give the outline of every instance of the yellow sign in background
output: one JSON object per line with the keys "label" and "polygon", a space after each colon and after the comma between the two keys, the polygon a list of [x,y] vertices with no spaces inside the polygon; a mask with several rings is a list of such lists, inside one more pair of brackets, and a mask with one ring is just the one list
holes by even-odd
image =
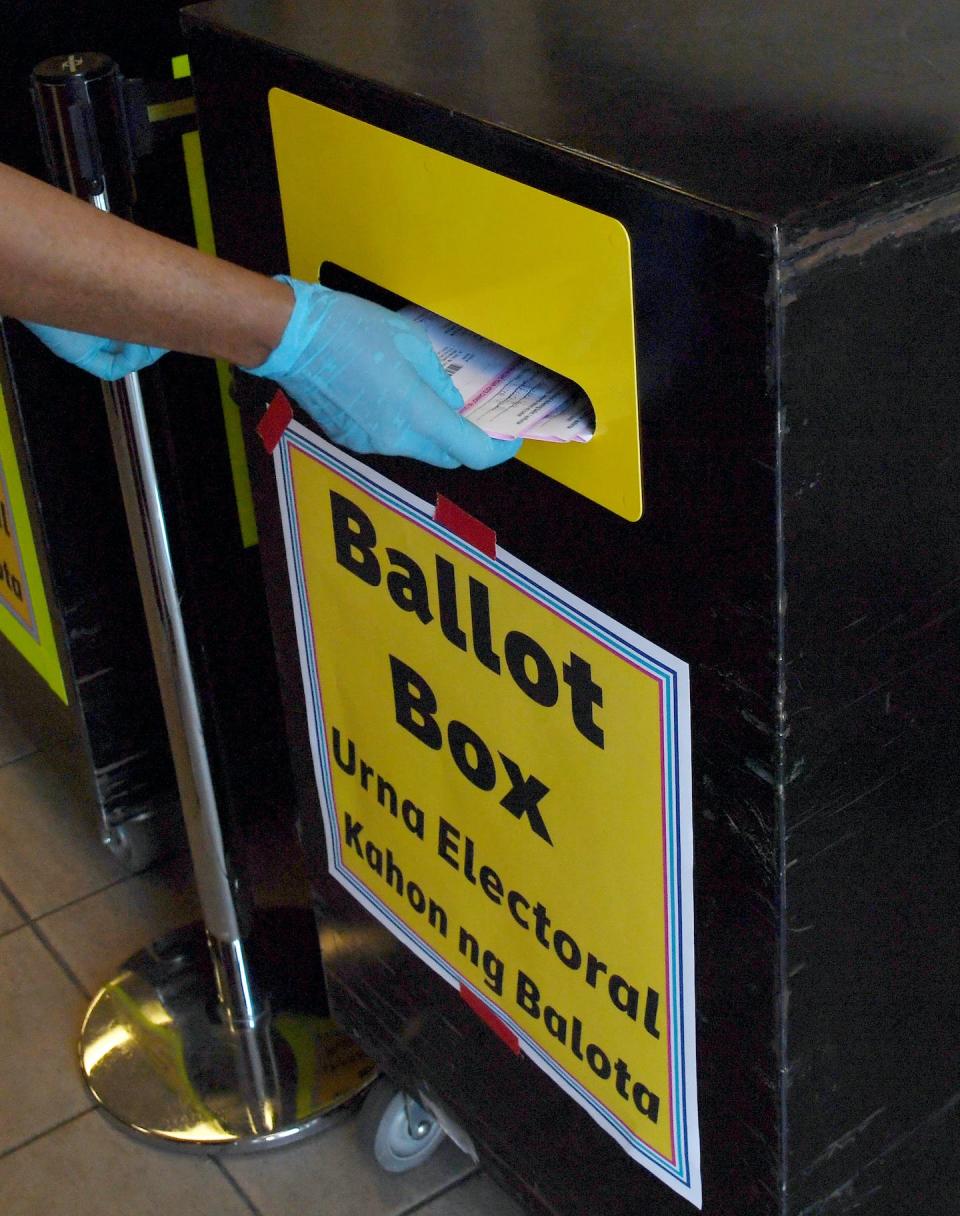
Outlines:
{"label": "yellow sign in background", "polygon": [[2,387],[0,387],[0,631],[46,681],[54,692],[66,703],[67,697],[63,674],[44,593],[37,555],[29,525],[25,498]]}
{"label": "yellow sign in background", "polygon": [[26,580],[14,526],[14,516],[6,486],[6,478],[0,465],[0,599],[25,629],[33,634],[35,626]]}
{"label": "yellow sign in background", "polygon": [[663,1167],[675,1187],[690,1196],[690,1080],[677,1075],[683,1022],[677,979],[684,961],[678,930],[676,751],[690,744],[684,723],[685,667],[637,638],[568,597],[502,553],[492,560],[441,530],[399,490],[292,427],[277,454],[318,782],[327,817],[331,869],[368,907],[442,973],[481,997],[539,1062],[641,1161]]}
{"label": "yellow sign in background", "polygon": [[324,262],[330,261],[576,382],[589,397],[596,413],[596,434],[589,444],[526,443],[517,458],[627,519],[639,519],[642,508],[640,435],[630,238],[625,226],[616,219],[277,88],[270,90],[269,104],[291,274],[315,281]]}

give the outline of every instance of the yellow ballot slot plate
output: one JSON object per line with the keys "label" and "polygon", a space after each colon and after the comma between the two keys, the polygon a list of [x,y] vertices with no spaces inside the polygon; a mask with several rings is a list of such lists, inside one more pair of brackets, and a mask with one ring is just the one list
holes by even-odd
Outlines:
{"label": "yellow ballot slot plate", "polygon": [[588,444],[525,443],[518,458],[585,497],[632,521],[642,513],[641,459],[630,237],[620,220],[277,88],[272,88],[269,105],[288,256],[292,275],[312,281],[328,261],[574,382],[588,395],[596,417],[596,432]]}
{"label": "yellow ballot slot plate", "polygon": [[501,548],[486,554],[435,521],[430,506],[295,423],[286,430],[274,455],[316,780],[324,813],[330,872],[375,916],[547,1073],[638,1161],[699,1207],[700,1189],[694,1019],[689,693],[687,665],[560,588]]}

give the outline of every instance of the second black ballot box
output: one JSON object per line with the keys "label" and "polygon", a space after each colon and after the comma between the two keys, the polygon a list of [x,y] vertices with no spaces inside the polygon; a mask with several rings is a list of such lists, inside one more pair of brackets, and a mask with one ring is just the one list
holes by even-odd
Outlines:
{"label": "second black ballot box", "polygon": [[466,1135],[483,1165],[533,1211],[578,1216],[705,1212],[713,1216],[945,1215],[955,1201],[957,885],[958,391],[960,380],[960,16],[863,0],[836,7],[535,2],[241,4],[226,0],[189,9],[186,20],[218,252],[253,268],[343,288],[433,322],[439,351],[456,383],[465,330],[496,344],[502,363],[467,406],[499,387],[498,406],[529,422],[548,372],[589,401],[590,442],[526,442],[518,458],[485,473],[353,454],[329,442],[306,413],[258,398],[246,408],[262,549],[331,1001],[338,1018],[406,1089]]}

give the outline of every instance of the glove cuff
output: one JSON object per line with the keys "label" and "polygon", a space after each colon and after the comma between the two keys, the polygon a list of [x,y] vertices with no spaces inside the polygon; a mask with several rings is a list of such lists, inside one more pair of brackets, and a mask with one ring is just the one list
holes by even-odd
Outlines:
{"label": "glove cuff", "polygon": [[329,290],[318,284],[312,284],[284,275],[275,275],[274,280],[288,285],[294,293],[294,305],[286,326],[278,344],[264,362],[254,367],[244,367],[240,370],[256,376],[274,380],[279,380],[291,372],[296,361],[307,345],[309,337],[308,329],[311,310],[307,306],[310,297],[318,292],[325,292]]}

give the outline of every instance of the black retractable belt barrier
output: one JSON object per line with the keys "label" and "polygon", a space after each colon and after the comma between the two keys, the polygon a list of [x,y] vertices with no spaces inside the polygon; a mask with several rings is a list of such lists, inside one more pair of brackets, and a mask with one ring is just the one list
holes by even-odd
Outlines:
{"label": "black retractable belt barrier", "polygon": [[[203,707],[183,615],[139,377],[135,373],[103,386],[110,428],[168,731],[204,923],[180,929],[136,954],[94,999],[82,1031],[81,1056],[86,1082],[104,1110],[128,1130],[188,1149],[252,1150],[288,1143],[320,1129],[331,1112],[364,1087],[373,1068],[329,1020],[312,917],[296,909],[282,909],[258,916],[229,854],[218,808],[217,781],[206,744]],[[46,60],[34,70],[32,88],[52,182],[103,210],[127,214],[134,198],[134,155],[143,148],[142,95],[106,55],[85,52]]]}

